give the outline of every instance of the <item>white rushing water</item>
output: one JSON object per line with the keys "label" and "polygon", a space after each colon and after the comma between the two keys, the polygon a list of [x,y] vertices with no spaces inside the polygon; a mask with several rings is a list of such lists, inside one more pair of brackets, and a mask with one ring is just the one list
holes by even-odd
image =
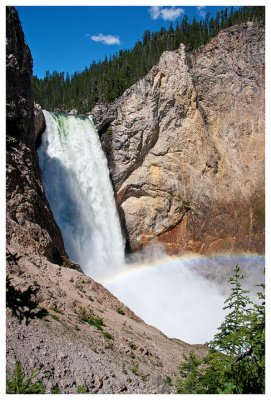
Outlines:
{"label": "white rushing water", "polygon": [[100,281],[108,273],[108,269],[115,272],[124,262],[124,243],[115,204],[114,195],[108,171],[107,160],[102,150],[98,134],[90,118],[69,115],[49,113],[43,110],[46,121],[46,130],[42,136],[42,143],[38,150],[40,167],[42,172],[42,181],[45,192],[56,221],[61,230],[66,250],[70,258],[81,265],[84,273]]}

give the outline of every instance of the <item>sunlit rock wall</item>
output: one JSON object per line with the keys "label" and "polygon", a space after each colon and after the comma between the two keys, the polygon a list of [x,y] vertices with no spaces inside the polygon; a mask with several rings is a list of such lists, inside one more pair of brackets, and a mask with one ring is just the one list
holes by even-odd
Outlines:
{"label": "sunlit rock wall", "polygon": [[111,105],[97,105],[92,112],[99,127],[104,149],[107,155],[122,219],[127,231],[127,237],[132,251],[155,239],[162,241],[170,253],[181,253],[189,251],[208,253],[227,251],[252,251],[262,252],[264,248],[264,63],[265,56],[264,29],[258,24],[250,22],[239,26],[235,26],[222,31],[203,48],[195,54],[187,53],[182,44],[178,50],[163,53],[158,64],[142,79],[130,88]]}

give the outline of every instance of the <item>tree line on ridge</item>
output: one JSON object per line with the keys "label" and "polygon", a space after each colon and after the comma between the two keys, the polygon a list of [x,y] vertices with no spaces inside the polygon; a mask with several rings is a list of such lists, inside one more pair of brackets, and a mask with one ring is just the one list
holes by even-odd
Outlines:
{"label": "tree line on ridge", "polygon": [[44,78],[40,80],[37,76],[33,77],[34,100],[49,111],[67,111],[75,109],[82,114],[90,111],[97,102],[111,102],[119,96],[128,88],[141,78],[158,62],[161,55],[165,50],[176,50],[182,42],[189,51],[193,51],[204,45],[222,29],[241,23],[258,19],[264,20],[265,7],[257,6],[244,6],[237,9],[227,7],[217,12],[216,17],[211,17],[209,12],[204,19],[189,21],[186,14],[175,26],[171,23],[168,29],[163,27],[157,32],[144,31],[142,40],[138,40],[133,48],[129,50],[121,50],[110,58],[105,57],[104,61],[94,62],[83,71],[72,74],[54,71],[51,74],[48,70]]}

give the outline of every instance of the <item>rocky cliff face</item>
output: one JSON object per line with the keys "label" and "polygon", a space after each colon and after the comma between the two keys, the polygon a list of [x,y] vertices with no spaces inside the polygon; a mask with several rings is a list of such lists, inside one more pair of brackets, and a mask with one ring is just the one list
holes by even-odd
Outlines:
{"label": "rocky cliff face", "polygon": [[264,219],[264,28],[251,22],[224,30],[195,55],[187,54],[183,45],[176,51],[163,53],[159,62],[145,77],[130,88],[111,105],[97,105],[92,112],[99,128],[104,149],[108,157],[111,174],[115,186],[120,213],[124,221],[131,248],[136,249],[156,238],[164,243],[169,252],[180,253],[191,251],[210,253],[225,251],[263,251]]}
{"label": "rocky cliff face", "polygon": [[32,59],[30,51],[24,40],[24,35],[19,22],[17,11],[12,7],[7,7],[7,23],[6,27],[7,47],[6,57],[7,89],[7,166],[6,175],[7,183],[6,187],[7,201],[7,244],[20,247],[30,254],[43,254],[53,261],[62,263],[60,255],[65,255],[64,246],[60,232],[53,218],[50,208],[44,195],[39,172],[36,151],[34,121],[34,104],[31,86],[32,66]]}

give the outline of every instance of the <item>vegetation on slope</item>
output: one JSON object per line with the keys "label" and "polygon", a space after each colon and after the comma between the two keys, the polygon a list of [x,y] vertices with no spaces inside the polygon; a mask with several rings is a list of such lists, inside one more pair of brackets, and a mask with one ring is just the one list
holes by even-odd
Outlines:
{"label": "vegetation on slope", "polygon": [[[231,285],[231,292],[225,303],[225,308],[229,311],[213,340],[208,343],[209,351],[205,357],[199,359],[192,352],[179,367],[180,376],[175,385],[177,393],[182,394],[261,394],[265,392],[265,308],[264,285],[259,285],[258,301],[254,305],[247,295],[247,291],[243,289],[241,282],[243,278],[240,269],[237,265],[229,281]],[[43,382],[37,380],[38,371],[32,371],[25,375],[21,364],[17,359],[13,373],[7,373],[7,393],[45,393],[45,386]],[[81,309],[79,313],[80,321],[93,325],[93,321],[85,309]],[[135,375],[140,376],[144,380],[148,376],[139,371],[137,363],[132,370]],[[77,386],[77,393],[86,393],[87,389],[85,386]],[[51,393],[62,393],[58,384],[51,389]],[[102,332],[106,340],[113,340],[112,336],[107,332]],[[168,385],[172,385],[171,377],[166,376],[165,381]],[[100,319],[97,329],[102,329],[103,324]]]}
{"label": "vegetation on slope", "polygon": [[6,386],[6,394],[44,394],[46,389],[44,384],[40,381],[35,381],[35,379],[39,373],[38,371],[31,371],[29,377],[25,377],[21,363],[17,360],[15,366],[13,373],[7,375]]}
{"label": "vegetation on slope", "polygon": [[146,74],[158,61],[163,51],[177,49],[181,43],[185,44],[188,50],[192,51],[204,45],[222,29],[241,23],[258,19],[264,20],[265,7],[256,6],[239,7],[236,11],[233,7],[220,10],[213,19],[208,13],[205,19],[188,21],[186,14],[180,23],[176,23],[175,27],[171,24],[169,29],[161,28],[159,32],[152,32],[146,30],[141,41],[137,41],[134,47],[129,50],[121,50],[110,59],[106,58],[98,63],[94,62],[82,72],[76,72],[71,76],[67,73],[55,71],[51,74],[48,70],[44,79],[33,77],[33,85],[35,101],[45,109],[51,111],[56,110],[61,111],[77,109],[80,114],[90,111],[97,102],[110,102],[119,96],[129,87]]}

